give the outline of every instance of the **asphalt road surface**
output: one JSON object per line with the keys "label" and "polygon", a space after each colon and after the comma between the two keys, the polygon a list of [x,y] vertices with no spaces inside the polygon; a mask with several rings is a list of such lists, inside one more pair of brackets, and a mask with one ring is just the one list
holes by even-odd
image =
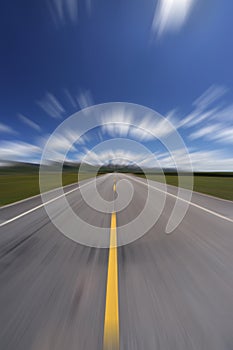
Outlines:
{"label": "asphalt road surface", "polygon": [[[116,193],[119,180],[125,178],[132,184],[134,190],[132,199],[128,206],[115,214],[91,208],[83,199],[77,184],[66,187],[66,197],[74,212],[87,224],[94,228],[104,228],[113,244],[110,248],[94,248],[77,243],[64,236],[51,221],[41,202],[40,196],[12,205],[0,209],[0,349],[7,350],[157,350],[233,350],[233,203],[200,194],[195,193],[188,211],[180,225],[169,235],[165,234],[165,229],[175,203],[177,189],[169,185],[165,206],[158,220],[143,236],[131,243],[115,248],[113,239],[118,238],[124,240],[125,226],[139,216],[146,203],[148,187],[144,179],[118,174],[109,174],[97,178],[97,186],[99,193],[107,202],[117,197]],[[160,184],[150,181],[153,205],[148,208],[143,222],[138,226],[131,225],[132,236],[139,229],[143,229],[161,202],[163,189]],[[51,200],[49,204],[54,216],[61,219],[65,226],[70,224],[69,215],[61,204],[61,198],[55,190],[51,194]],[[94,179],[81,182],[91,200],[95,202]],[[77,227],[77,232],[85,239],[84,227]],[[112,331],[113,342],[105,340],[109,335]]]}

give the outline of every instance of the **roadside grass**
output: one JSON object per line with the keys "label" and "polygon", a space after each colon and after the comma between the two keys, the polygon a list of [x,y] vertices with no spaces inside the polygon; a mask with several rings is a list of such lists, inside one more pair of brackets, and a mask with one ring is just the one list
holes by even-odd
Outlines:
{"label": "roadside grass", "polygon": [[[20,173],[14,172],[15,173],[4,174],[6,173],[0,174],[0,206],[6,205],[29,197],[34,196],[40,193],[39,182],[39,176],[38,172],[33,172],[29,174],[23,173],[25,172]],[[78,174],[71,172],[63,172],[63,186],[77,182],[78,182]],[[48,173],[48,179],[47,183],[46,190],[50,190],[58,187],[60,184],[55,184],[51,173]],[[84,180],[90,178],[95,175],[91,173],[79,173],[79,180]]]}
{"label": "roadside grass", "polygon": [[[38,194],[40,193],[39,182],[39,175],[38,171],[33,171],[29,172],[25,171],[13,171],[9,172],[0,172],[0,206],[12,203]],[[229,200],[233,201],[233,174],[227,175],[223,173],[219,175],[211,174],[200,175],[196,174],[194,176],[194,191]],[[166,177],[166,183],[170,185],[178,186],[178,177],[174,174],[166,174],[164,179],[163,175],[156,174],[147,174],[147,177],[152,180],[160,182],[163,182]],[[64,171],[63,174],[63,186],[78,182],[78,172]],[[45,190],[50,190],[59,187],[59,183],[55,183],[52,174],[48,172],[48,177],[46,183],[47,185]],[[91,172],[87,173],[79,173],[79,180],[83,180],[94,177],[96,175]],[[145,175],[139,174],[134,174],[141,177],[145,177]],[[187,178],[187,175],[181,175],[183,176]],[[187,188],[185,184],[183,188]]]}
{"label": "roadside grass", "polygon": [[[194,191],[225,199],[233,201],[233,176],[225,175],[224,174],[217,176],[207,174],[203,176],[204,175],[200,175],[194,174]],[[165,176],[167,185],[178,186],[178,176],[174,175],[166,174]],[[148,180],[149,179],[160,182],[164,182],[164,178],[162,175],[151,174],[147,175]],[[187,175],[180,175],[182,176],[187,178]],[[144,178],[144,175],[137,175]],[[182,187],[187,188],[185,185]]]}

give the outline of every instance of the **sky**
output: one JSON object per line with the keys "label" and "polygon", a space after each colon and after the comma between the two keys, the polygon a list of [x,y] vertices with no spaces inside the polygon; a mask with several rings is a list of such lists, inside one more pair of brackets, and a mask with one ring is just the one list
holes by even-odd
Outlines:
{"label": "sky", "polygon": [[[12,0],[0,2],[0,164],[4,165],[9,161],[18,161],[39,163],[44,146],[55,129],[71,115],[90,106],[113,102],[121,102],[141,105],[154,110],[171,122],[183,139],[188,150],[194,170],[226,170],[233,171],[233,47],[232,42],[233,24],[232,20],[233,2],[228,0],[120,0],[116,1],[110,0]],[[145,153],[135,152],[135,147],[128,145],[126,150],[120,142],[106,149],[100,148],[97,153],[91,148],[102,142],[112,138],[131,138],[150,150],[156,159],[160,161],[162,167],[170,167],[174,165],[168,150],[161,146],[156,138],[148,137],[149,128],[160,130],[159,135],[170,135],[166,122],[154,125],[145,115],[138,121],[124,108],[118,113],[114,114],[113,126],[102,126],[90,132],[75,144],[68,156],[70,161],[79,161],[88,153],[96,163],[106,164],[114,157],[120,162],[124,163],[124,157],[139,164],[145,160]],[[65,132],[54,145],[58,159],[60,152],[66,148],[70,133]],[[176,149],[176,162],[181,168],[185,166],[181,150]],[[125,129],[125,120],[130,120],[133,125]],[[148,131],[136,130],[135,124],[143,127]],[[149,156],[147,166],[153,166]],[[75,142],[74,134],[71,139]]]}

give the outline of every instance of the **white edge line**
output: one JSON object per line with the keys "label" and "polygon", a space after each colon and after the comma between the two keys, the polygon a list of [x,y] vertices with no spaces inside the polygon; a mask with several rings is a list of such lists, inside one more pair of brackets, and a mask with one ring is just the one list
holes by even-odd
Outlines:
{"label": "white edge line", "polygon": [[191,200],[190,202],[180,197],[174,195],[170,193],[159,189],[153,186],[148,183],[144,183],[144,182],[137,179],[128,175],[125,176],[129,177],[135,181],[140,183],[146,186],[148,186],[160,192],[165,193],[165,194],[182,201],[188,203],[188,204],[207,212],[220,218],[230,222],[233,223],[233,219],[226,217],[216,212],[206,208],[198,205],[194,203]]}
{"label": "white edge line", "polygon": [[20,218],[45,206],[46,205],[51,203],[62,197],[71,193],[96,181],[96,177],[95,179],[86,183],[81,186],[76,187],[76,188],[64,193],[61,195],[50,200],[45,203],[43,203],[31,209],[16,216],[1,223],[0,222],[0,227],[2,227]]}

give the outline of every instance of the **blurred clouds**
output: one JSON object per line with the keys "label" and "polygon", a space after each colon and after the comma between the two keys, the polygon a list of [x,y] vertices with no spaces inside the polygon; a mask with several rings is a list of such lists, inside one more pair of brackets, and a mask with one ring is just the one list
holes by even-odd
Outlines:
{"label": "blurred clouds", "polygon": [[18,115],[18,116],[21,121],[25,124],[37,131],[40,132],[41,130],[40,126],[34,122],[30,119],[21,114]]}
{"label": "blurred clouds", "polygon": [[189,135],[189,138],[192,140],[202,137],[203,137],[210,134],[211,133],[215,132],[219,129],[219,125],[218,124],[216,125],[212,125],[201,128],[194,132]]}
{"label": "blurred clouds", "polygon": [[40,156],[41,152],[42,151],[40,147],[32,144],[27,143],[20,141],[1,141],[0,144],[0,159],[2,160],[23,161],[32,161],[32,157],[33,158],[37,156]]}
{"label": "blurred clouds", "polygon": [[178,31],[185,23],[189,16],[193,6],[195,2],[194,0],[158,0],[153,20],[152,27],[153,32],[157,33],[158,37],[160,37],[167,31]]}
{"label": "blurred clouds", "polygon": [[65,111],[62,105],[61,104],[54,95],[48,92],[47,92],[44,97],[44,98],[38,101],[37,102],[37,103],[41,108],[44,111],[51,117],[54,118],[61,118],[64,114]]}
{"label": "blurred clouds", "polygon": [[[50,152],[48,160],[55,161],[61,161],[66,153],[66,161],[76,162],[84,159],[91,164],[96,165],[112,164],[116,163],[120,165],[135,164],[145,167],[157,167],[157,160],[164,168],[175,168],[184,169],[188,166],[187,159],[180,150],[175,150],[173,159],[168,152],[164,152],[164,148],[158,141],[171,136],[175,129],[172,125],[177,128],[187,145],[194,170],[233,170],[233,162],[226,148],[218,149],[220,145],[224,147],[233,143],[233,104],[226,104],[226,95],[228,90],[225,86],[212,85],[197,98],[193,101],[191,112],[182,119],[179,115],[178,109],[174,109],[167,113],[166,117],[162,117],[157,113],[147,111],[139,117],[136,112],[132,113],[131,108],[116,103],[113,109],[107,112],[103,110],[99,116],[100,120],[99,127],[90,131],[79,137],[81,129],[77,125],[77,130],[66,128],[62,129],[50,142]],[[85,118],[86,108],[94,104],[90,90],[80,90],[79,95],[64,88],[62,103],[51,93],[47,92],[42,100],[37,104],[51,117],[60,118],[70,110],[76,111],[82,109]],[[12,160],[17,161],[39,161],[45,145],[51,136],[44,134],[37,137],[32,144],[16,140],[0,141],[0,159],[1,163]],[[152,155],[146,154],[142,151],[136,153],[134,148],[124,149],[121,142],[110,149],[105,149],[100,152],[94,152],[92,148],[102,142],[116,138],[126,138],[135,140],[149,148]],[[26,116],[19,114],[19,120],[40,133],[41,127]],[[11,127],[0,123],[0,132],[11,133],[15,132]]]}
{"label": "blurred clouds", "polygon": [[78,0],[48,0],[49,9],[53,19],[54,23],[57,25],[66,23],[66,21],[76,22],[78,18]]}
{"label": "blurred clouds", "polygon": [[15,134],[17,133],[14,129],[7,125],[2,123],[0,123],[0,133],[4,133]]}
{"label": "blurred clouds", "polygon": [[84,109],[93,105],[94,105],[94,102],[90,91],[88,90],[83,90],[78,94],[77,99],[78,103],[80,108],[83,109]]}
{"label": "blurred clouds", "polygon": [[48,141],[49,143],[49,152],[48,156],[50,161],[61,161],[63,158],[65,152],[66,154],[66,161],[71,161],[75,162],[79,159],[82,153],[82,148],[86,146],[90,141],[90,137],[86,134],[79,136],[79,130],[63,129],[59,134],[55,135],[50,139],[50,135],[43,136],[39,139],[38,143],[39,147],[43,150]]}
{"label": "blurred clouds", "polygon": [[194,139],[203,138],[210,141],[215,141],[223,143],[233,143],[233,127],[229,128],[229,126],[224,126],[220,124],[216,124],[201,128],[198,130],[190,134],[190,139]]}
{"label": "blurred clouds", "polygon": [[228,89],[224,86],[212,85],[199,97],[193,102],[193,105],[197,108],[201,110],[203,110],[227,93]]}
{"label": "blurred clouds", "polygon": [[[74,24],[78,22],[78,10],[79,0],[47,0],[50,12],[51,15],[54,23],[57,27],[61,25],[66,25],[64,24],[70,23]],[[92,11],[92,0],[85,0],[85,4],[88,15],[90,15]]]}
{"label": "blurred clouds", "polygon": [[224,144],[233,143],[233,104],[226,105],[224,98],[229,89],[223,86],[213,85],[204,92],[204,93],[193,102],[194,107],[193,111],[180,121],[178,125],[179,128],[192,129],[188,136],[190,140],[202,139],[208,141],[216,142]]}
{"label": "blurred clouds", "polygon": [[173,113],[166,119],[155,118],[154,115],[147,115],[139,120],[128,111],[120,107],[115,109],[115,110],[111,115],[103,116],[102,121],[103,124],[102,129],[103,133],[107,133],[113,137],[129,137],[137,140],[146,142],[154,139],[164,137],[168,135],[174,131],[170,123],[169,119],[171,120],[173,117]]}
{"label": "blurred clouds", "polygon": [[[222,103],[219,102],[219,99],[227,93],[228,89],[224,86],[212,85],[199,97],[193,102],[194,109],[191,113],[181,120],[179,126],[190,127],[195,125],[207,119],[215,117],[221,113],[225,108],[222,107]],[[218,103],[217,107],[212,105],[217,102]],[[228,109],[227,113],[230,111]]]}
{"label": "blurred clouds", "polygon": [[[194,171],[224,171],[233,169],[233,158],[228,156],[221,150],[190,150],[189,155],[192,165]],[[184,157],[182,151],[178,150],[174,152],[174,160],[170,154],[165,155],[159,160],[162,167],[167,168],[173,168],[176,162],[178,169],[185,170],[188,166],[187,161],[187,157]]]}
{"label": "blurred clouds", "polygon": [[67,100],[72,107],[76,109],[78,108],[77,102],[76,102],[75,98],[68,89],[64,89],[64,93],[67,99]]}

